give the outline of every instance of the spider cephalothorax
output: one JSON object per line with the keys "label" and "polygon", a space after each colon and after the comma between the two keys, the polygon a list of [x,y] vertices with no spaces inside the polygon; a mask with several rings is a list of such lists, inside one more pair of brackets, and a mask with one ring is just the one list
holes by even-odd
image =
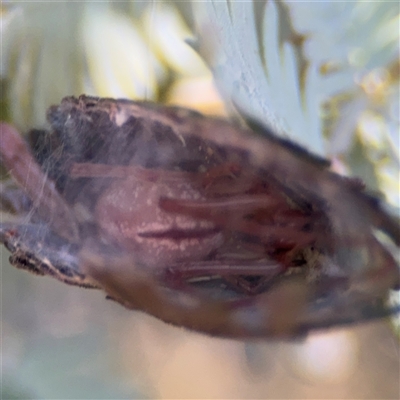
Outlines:
{"label": "spider cephalothorax", "polygon": [[[12,253],[11,263],[41,274],[50,274],[67,283],[102,288],[112,297],[128,307],[141,309],[170,322],[222,336],[255,336],[292,335],[314,328],[379,316],[389,312],[384,303],[386,291],[398,284],[398,267],[391,254],[375,237],[375,231],[381,230],[398,246],[400,241],[398,222],[381,209],[380,202],[365,193],[358,181],[341,177],[329,171],[327,162],[255,125],[265,135],[255,137],[250,130],[237,127],[223,120],[208,118],[190,110],[147,103],[82,96],[65,98],[60,105],[51,107],[48,112],[49,130],[32,130],[28,136],[32,153],[12,127],[3,124],[1,149],[2,161],[22,190],[14,190],[11,203],[19,217],[19,221],[1,225],[1,239]],[[2,199],[10,199],[8,188]]]}

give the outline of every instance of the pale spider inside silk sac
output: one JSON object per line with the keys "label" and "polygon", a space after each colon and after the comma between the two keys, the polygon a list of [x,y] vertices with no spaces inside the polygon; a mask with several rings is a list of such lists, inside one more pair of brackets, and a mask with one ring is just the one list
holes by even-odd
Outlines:
{"label": "pale spider inside silk sac", "polygon": [[399,220],[385,212],[382,202],[368,193],[359,180],[339,176],[329,170],[329,162],[314,156],[295,144],[279,138],[254,121],[248,121],[252,129],[239,127],[220,119],[206,117],[185,108],[159,106],[152,103],[81,96],[64,98],[61,104],[48,109],[48,129],[29,131],[26,143],[13,126],[1,124],[1,160],[13,180],[2,184],[1,206],[14,216],[0,225],[0,239],[11,253],[10,264],[43,275],[50,275],[68,284],[103,289],[109,297],[129,308],[143,311],[170,323],[217,336],[240,338],[290,338],[318,329],[378,318],[396,312],[385,303],[388,292],[399,285],[399,267],[388,247],[400,246]]}

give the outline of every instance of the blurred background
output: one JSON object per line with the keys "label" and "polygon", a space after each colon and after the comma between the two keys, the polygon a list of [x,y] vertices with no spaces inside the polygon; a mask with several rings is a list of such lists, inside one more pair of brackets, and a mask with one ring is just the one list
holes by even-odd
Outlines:
{"label": "blurred background", "polygon": [[[81,94],[151,100],[194,108],[208,114],[241,118],[239,113],[250,114],[316,153],[331,158],[337,172],[361,176],[368,186],[380,193],[395,210],[399,205],[399,4],[386,2],[277,2],[273,1],[141,2],[33,2],[3,1],[1,7],[0,118],[13,122],[22,132],[45,125],[46,109],[64,96]],[[397,318],[314,334],[299,342],[249,342],[215,339],[169,326],[146,315],[126,310],[105,298],[101,292],[70,287],[49,278],[38,278],[8,266],[8,252],[1,247],[1,398],[12,399],[250,398],[313,399],[395,399],[400,398],[398,322]],[[392,293],[390,301],[399,303],[399,293]]]}

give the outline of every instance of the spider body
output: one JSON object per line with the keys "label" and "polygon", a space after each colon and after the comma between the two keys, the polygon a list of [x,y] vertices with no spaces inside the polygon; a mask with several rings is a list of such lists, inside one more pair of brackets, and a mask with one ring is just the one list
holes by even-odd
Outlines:
{"label": "spider body", "polygon": [[0,239],[12,253],[11,263],[36,273],[53,276],[67,283],[104,289],[110,296],[129,308],[140,309],[169,322],[221,336],[245,337],[290,336],[315,328],[380,316],[392,312],[383,305],[386,292],[398,283],[398,267],[390,252],[374,237],[373,229],[384,231],[398,247],[400,240],[398,221],[384,212],[379,201],[365,193],[359,183],[329,172],[327,161],[315,157],[296,145],[276,137],[261,127],[266,137],[252,137],[249,130],[181,108],[158,106],[148,103],[80,96],[64,98],[60,105],[51,107],[48,112],[49,130],[32,130],[28,136],[33,154],[12,127],[3,124],[0,151],[3,162],[21,189],[6,190],[4,196],[17,212],[19,221],[0,225]]}
{"label": "spider body", "polygon": [[141,179],[130,177],[114,182],[102,195],[96,206],[95,216],[102,234],[135,254],[138,261],[150,268],[161,268],[166,265],[172,265],[184,260],[198,261],[204,259],[214,250],[218,249],[222,243],[222,233],[215,224],[210,221],[196,219],[189,216],[169,213],[161,209],[159,205],[160,198],[165,197],[184,199],[191,201],[198,201],[205,200],[204,196],[184,179],[174,179],[163,173]]}

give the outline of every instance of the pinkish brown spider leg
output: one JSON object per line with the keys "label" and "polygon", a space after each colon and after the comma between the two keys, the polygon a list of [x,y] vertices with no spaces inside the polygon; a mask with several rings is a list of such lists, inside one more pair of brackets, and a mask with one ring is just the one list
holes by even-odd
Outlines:
{"label": "pinkish brown spider leg", "polygon": [[2,162],[15,180],[30,198],[33,202],[39,213],[54,229],[59,235],[73,242],[78,241],[79,235],[78,226],[73,213],[69,207],[58,193],[53,184],[42,171],[32,155],[28,147],[21,137],[16,129],[10,125],[5,123],[0,123],[0,136],[1,140],[0,149],[0,153]]}
{"label": "pinkish brown spider leg", "polygon": [[272,260],[240,261],[232,259],[225,259],[223,260],[217,260],[190,262],[184,262],[170,266],[160,273],[162,281],[167,282],[167,287],[173,287],[180,290],[187,289],[188,284],[196,281],[196,278],[212,279],[216,277],[220,277],[233,285],[236,289],[240,289],[246,294],[258,294],[258,286],[254,288],[237,282],[237,276],[263,276],[263,283],[277,276],[285,270],[285,266]]}
{"label": "pinkish brown spider leg", "polygon": [[303,315],[307,306],[309,293],[306,285],[293,281],[277,286],[267,293],[238,300],[216,300],[205,298],[194,293],[169,288],[160,286],[155,278],[141,269],[136,268],[130,259],[110,259],[105,256],[90,252],[83,252],[81,256],[82,270],[107,292],[109,296],[122,304],[127,308],[141,310],[177,326],[181,326],[219,336],[240,338],[275,337],[291,337],[297,333],[299,317]]}
{"label": "pinkish brown spider leg", "polygon": [[68,175],[72,178],[80,178],[84,177],[99,178],[99,177],[103,178],[107,177],[112,178],[134,178],[138,180],[150,181],[151,182],[159,179],[171,181],[181,181],[183,176],[190,181],[198,179],[199,175],[198,173],[194,173],[177,171],[165,171],[161,169],[150,169],[137,166],[130,166],[114,165],[95,163],[73,163]]}
{"label": "pinkish brown spider leg", "polygon": [[23,215],[28,213],[31,207],[31,201],[24,191],[19,187],[17,187],[15,182],[11,178],[3,183],[0,183],[0,211],[1,211],[15,215]]}
{"label": "pinkish brown spider leg", "polygon": [[306,217],[289,218],[290,226],[286,226],[263,225],[245,218],[246,214],[258,208],[268,209],[268,213],[274,212],[274,209],[278,207],[276,200],[267,195],[262,195],[252,196],[246,195],[244,196],[236,196],[229,199],[215,199],[204,201],[199,201],[165,198],[161,198],[159,203],[161,208],[166,211],[173,213],[188,215],[196,218],[209,220],[221,227],[266,239],[270,237],[276,237],[281,238],[288,242],[292,242],[304,246],[313,242],[316,236],[316,232],[304,232],[299,229],[305,224],[312,221],[312,218],[305,216]]}

